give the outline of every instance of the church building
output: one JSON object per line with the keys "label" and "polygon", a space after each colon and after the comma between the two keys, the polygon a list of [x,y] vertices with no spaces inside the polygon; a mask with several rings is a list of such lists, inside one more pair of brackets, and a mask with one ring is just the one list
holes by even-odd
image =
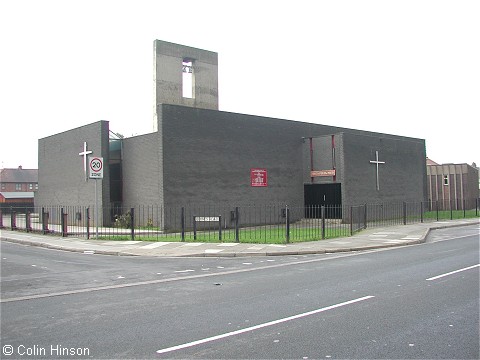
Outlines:
{"label": "church building", "polygon": [[[153,131],[147,134],[121,139],[112,135],[108,121],[99,121],[44,138],[39,140],[39,190],[35,197],[36,205],[67,205],[90,206],[95,202],[94,188],[98,180],[98,196],[101,207],[120,206],[127,208],[139,205],[154,205],[166,210],[191,204],[204,205],[227,204],[232,207],[248,204],[282,204],[299,207],[314,205],[348,205],[427,200],[427,188],[425,140],[420,139],[289,120],[218,111],[218,58],[217,53],[162,41],[154,40],[154,66],[155,102]],[[103,158],[103,180],[88,179],[89,161],[92,157]],[[104,214],[103,221],[108,222],[108,215]],[[312,119],[319,118],[312,113]]]}

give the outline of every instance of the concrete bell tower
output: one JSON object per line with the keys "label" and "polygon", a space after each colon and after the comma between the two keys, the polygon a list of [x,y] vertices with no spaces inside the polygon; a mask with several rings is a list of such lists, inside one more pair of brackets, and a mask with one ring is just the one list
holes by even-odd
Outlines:
{"label": "concrete bell tower", "polygon": [[163,103],[168,104],[179,105],[207,109],[218,110],[218,54],[213,52],[158,40],[154,40],[154,96],[155,100],[154,109],[154,119],[153,130],[158,131],[158,105]]}

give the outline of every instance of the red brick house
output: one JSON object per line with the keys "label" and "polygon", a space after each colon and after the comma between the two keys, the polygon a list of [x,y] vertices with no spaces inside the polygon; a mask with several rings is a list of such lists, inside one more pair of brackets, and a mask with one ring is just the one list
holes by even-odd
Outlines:
{"label": "red brick house", "polygon": [[24,169],[20,166],[14,169],[8,168],[0,169],[0,208],[21,207],[29,206],[33,207],[35,190],[38,190],[38,169]]}

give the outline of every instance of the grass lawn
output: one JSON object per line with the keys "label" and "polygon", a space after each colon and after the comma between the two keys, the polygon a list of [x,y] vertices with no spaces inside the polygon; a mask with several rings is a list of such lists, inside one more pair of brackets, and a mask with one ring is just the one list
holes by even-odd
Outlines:
{"label": "grass lawn", "polygon": [[[286,244],[285,228],[249,228],[249,229],[239,229],[239,242],[244,243]],[[222,240],[220,241],[218,231],[198,232],[195,240],[193,232],[185,233],[185,242],[231,242],[235,242],[235,229],[222,230]],[[321,240],[322,236],[321,229],[303,228],[291,228],[289,243],[299,242]],[[144,241],[182,242],[181,233],[168,234],[160,234],[152,232],[153,233],[143,233],[135,235],[135,240]],[[325,230],[325,239],[350,236],[350,229],[348,225],[343,227]],[[99,240],[131,240],[130,234],[112,234],[99,236]]]}
{"label": "grass lawn", "polygon": [[[464,210],[452,210],[454,211],[446,210],[438,211],[438,218],[441,219],[453,219],[472,218],[479,217],[478,213],[477,215],[475,209],[471,210],[466,210],[464,213]],[[435,211],[424,212],[424,219],[437,219],[437,212]]]}
{"label": "grass lawn", "polygon": [[[239,229],[239,243],[265,244],[286,244],[285,226],[260,226],[259,227],[243,228]],[[235,242],[235,229],[222,229],[222,240],[219,239],[219,234],[218,230],[198,231],[195,240],[192,232],[185,232],[185,242],[209,242],[213,243],[226,242]],[[180,233],[162,233],[155,228],[136,228],[135,240],[146,241],[178,242],[182,241]],[[320,227],[302,227],[291,224],[289,242],[291,243],[322,240],[322,233]],[[453,219],[472,218],[479,217],[475,210],[455,210],[451,212],[450,210],[438,211],[438,219]],[[325,239],[329,239],[350,236],[350,224],[343,224],[334,227],[325,229]],[[131,240],[130,234],[113,234],[98,236],[102,240]],[[437,211],[430,211],[423,214],[424,220],[437,220]],[[410,223],[420,222],[420,216],[408,217]]]}

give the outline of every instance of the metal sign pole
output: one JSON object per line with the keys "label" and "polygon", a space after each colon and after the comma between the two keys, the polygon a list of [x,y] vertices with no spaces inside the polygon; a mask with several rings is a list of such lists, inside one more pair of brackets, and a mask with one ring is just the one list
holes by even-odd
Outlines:
{"label": "metal sign pole", "polygon": [[92,157],[89,161],[89,178],[95,180],[95,220],[96,238],[98,241],[98,234],[99,218],[98,214],[99,210],[98,201],[98,188],[97,181],[103,179],[103,157]]}
{"label": "metal sign pole", "polygon": [[98,202],[97,189],[97,185],[98,179],[95,179],[95,216],[96,234],[96,238],[98,241]]}

